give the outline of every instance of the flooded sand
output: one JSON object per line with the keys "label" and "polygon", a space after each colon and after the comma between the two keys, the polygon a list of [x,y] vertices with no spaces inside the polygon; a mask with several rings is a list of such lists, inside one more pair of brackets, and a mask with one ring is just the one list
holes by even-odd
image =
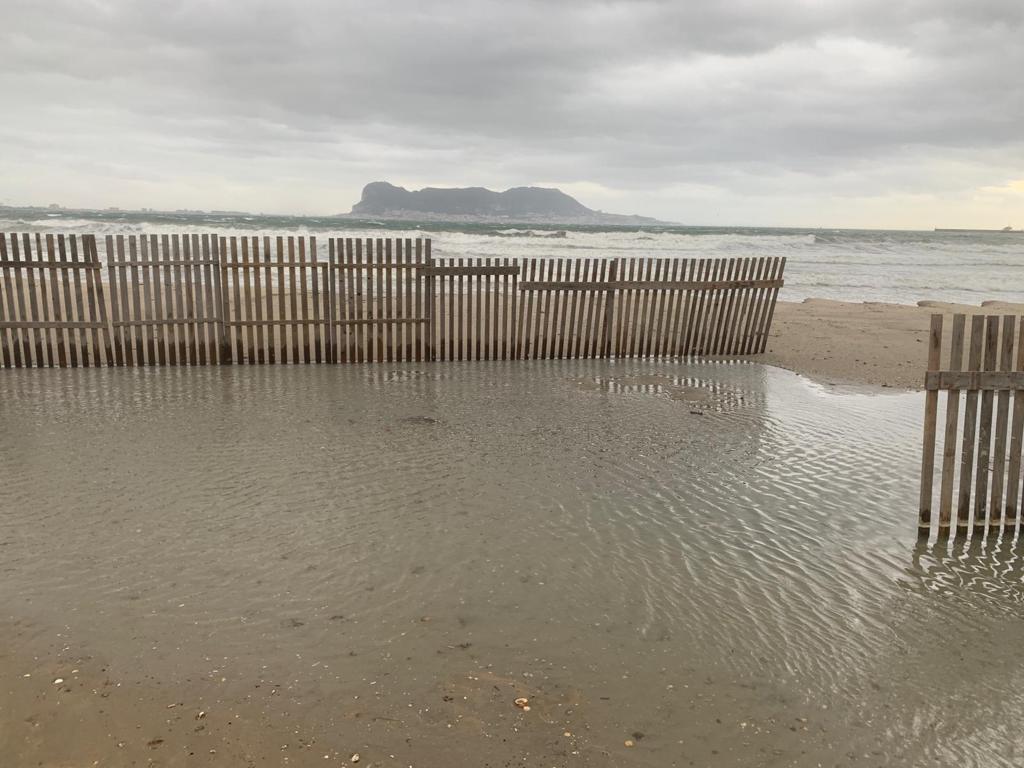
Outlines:
{"label": "flooded sand", "polygon": [[360,766],[702,766],[1019,765],[1024,759],[1022,557],[1016,542],[947,548],[916,542],[917,473],[923,394],[829,393],[790,373],[754,364],[573,361],[380,366],[0,371],[0,748],[4,766],[333,765],[359,755]]}

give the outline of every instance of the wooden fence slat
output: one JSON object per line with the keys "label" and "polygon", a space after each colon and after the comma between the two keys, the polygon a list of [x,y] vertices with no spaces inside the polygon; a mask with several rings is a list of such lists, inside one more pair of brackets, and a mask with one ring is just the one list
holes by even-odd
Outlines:
{"label": "wooden fence slat", "polygon": [[[235,344],[234,361],[240,364],[259,364],[265,357],[265,351],[257,346],[257,334],[265,329],[264,324],[255,322],[258,315],[254,300],[256,273],[260,272],[261,246],[259,237],[254,235],[241,235],[232,241],[232,258],[228,263],[228,279],[233,281],[233,289],[234,301],[232,309],[225,320],[225,327],[230,328],[235,327]],[[269,252],[263,252],[262,259],[264,264],[273,260]],[[237,325],[241,320],[245,325]]]}
{"label": "wooden fence slat", "polygon": [[[778,286],[760,288],[756,293],[757,301],[753,322],[748,332],[749,336],[743,349],[745,353],[754,354],[764,351],[768,343],[768,333],[771,327],[771,319],[772,313],[775,309],[775,297],[778,293]],[[785,259],[777,256],[760,258],[764,263],[761,271],[770,279],[777,280],[781,283],[782,271],[785,267]]]}
{"label": "wooden fence slat", "polygon": [[[190,302],[186,285],[188,281],[187,258],[187,236],[173,235],[171,241],[174,264],[175,298],[175,319],[184,320],[190,317]],[[175,331],[177,344],[177,364],[181,366],[188,365],[190,361],[189,352],[189,324],[185,323],[180,328],[176,327]]]}
{"label": "wooden fence slat", "polygon": [[[953,390],[948,393],[946,408],[946,419],[940,494],[939,523],[940,535],[948,533],[951,520],[952,498],[955,479],[955,461],[957,454],[957,433],[959,414],[960,390]],[[965,323],[965,317],[957,314],[953,319],[950,349],[949,366],[950,370],[958,371],[962,369]]]}
{"label": "wooden fence slat", "polygon": [[[78,260],[77,236],[73,235],[68,236],[58,235],[58,246],[62,261],[69,261],[69,266],[63,273],[70,278],[70,288],[66,293],[65,301],[68,316],[76,322],[80,323],[85,321],[83,303],[83,295],[81,281],[81,273]],[[83,367],[88,367],[88,329],[80,327],[69,333],[74,361]]]}
{"label": "wooden fence slat", "polygon": [[[645,357],[645,351],[649,336],[649,321],[651,313],[651,293],[649,288],[645,288],[638,292],[638,298],[639,310],[637,323],[634,333],[634,345],[631,355],[640,358]],[[652,271],[657,261],[651,258],[645,258],[643,262],[643,273],[645,282],[654,282]]]}
{"label": "wooden fence slat", "polygon": [[[492,315],[496,306],[496,301],[492,301],[492,275],[487,273],[477,278],[478,284],[482,283],[483,307],[482,337],[483,341],[482,348],[483,359],[488,360],[494,359],[495,340],[493,336],[495,326]],[[487,258],[485,265],[492,266],[492,258]]]}
{"label": "wooden fence slat", "polygon": [[345,343],[345,337],[340,327],[336,325],[337,318],[344,317],[346,303],[344,279],[340,279],[339,261],[342,256],[343,242],[341,238],[328,238],[328,277],[327,294],[328,308],[327,312],[330,353],[327,360],[333,363],[348,362],[347,350]]}
{"label": "wooden fence slat", "polygon": [[753,351],[762,354],[765,350],[770,332],[779,291],[782,285],[782,277],[784,273],[787,257],[784,256],[780,259],[775,256],[775,270],[774,275],[777,282],[770,289],[767,301],[762,312],[764,319],[758,327],[757,334],[760,342]]}
{"label": "wooden fence slat", "polygon": [[[239,318],[246,317],[242,302],[240,280],[244,279],[242,272],[231,267],[239,260],[240,253],[238,236],[231,236],[229,243],[229,250],[221,256],[225,259],[225,267],[222,271],[222,279],[225,297],[224,304],[233,308],[228,314],[228,318]],[[244,336],[245,330],[241,327],[235,327],[232,344],[230,339],[228,343],[233,349],[231,356],[234,363],[241,364],[252,361],[246,359]],[[244,253],[247,247],[243,235],[241,251]],[[231,322],[227,318],[224,323],[230,328]],[[233,335],[229,333],[229,339]],[[270,292],[268,287],[268,298]]]}
{"label": "wooden fence slat", "polygon": [[[971,512],[971,494],[977,434],[977,405],[980,392],[969,388],[965,399],[962,446],[959,477],[960,481],[958,497],[957,518],[958,533],[966,533],[970,524],[969,519]],[[968,354],[968,369],[972,371],[980,370],[983,355],[985,317],[980,315],[976,315],[971,318],[970,344]]]}
{"label": "wooden fence slat", "polygon": [[199,365],[207,365],[207,323],[206,311],[202,281],[202,267],[199,262],[201,258],[201,242],[198,234],[191,234],[190,254],[192,261],[190,269],[190,275],[193,286],[193,300],[195,323],[195,331],[197,350],[197,360]]}
{"label": "wooden fence slat", "polygon": [[[686,324],[686,335],[684,345],[684,355],[691,356],[698,353],[700,328],[700,323],[703,312],[703,304],[706,291],[695,287],[690,292],[690,301]],[[696,270],[697,282],[710,281],[711,274],[714,263],[712,259],[697,259],[696,264]]]}
{"label": "wooden fence slat", "polygon": [[[373,294],[373,283],[368,277],[373,273],[368,271],[364,273],[363,267],[363,239],[355,238],[354,244],[356,263],[354,290],[355,294],[356,319],[367,319],[372,316]],[[358,343],[358,362],[372,362],[373,341],[371,336],[372,326],[357,325]],[[367,249],[367,262],[372,254],[372,241],[368,238],[365,242]]]}
{"label": "wooden fence slat", "polygon": [[[26,317],[25,293],[27,290],[29,317],[33,320],[49,320],[49,313],[47,307],[46,270],[40,269],[39,274],[40,281],[37,292],[34,267],[27,267],[23,281],[17,274],[16,289],[21,316]],[[50,331],[31,332],[36,366],[42,367],[55,365]],[[30,237],[26,232],[22,240],[22,254],[26,262],[31,261],[33,251]],[[26,365],[30,365],[29,335],[23,335],[23,346]],[[40,244],[39,236],[36,235],[36,261],[46,263]],[[12,237],[12,246],[14,246],[14,259],[18,258],[18,244],[16,238]]]}
{"label": "wooden fence slat", "polygon": [[[716,300],[713,321],[713,331],[710,343],[714,355],[724,355],[723,344],[723,339],[728,303],[728,296],[731,286],[715,290]],[[741,263],[739,259],[731,258],[726,261],[723,272],[727,281],[734,281],[738,276],[738,270]]]}
{"label": "wooden fence slat", "polygon": [[198,297],[202,295],[199,287],[196,283],[196,268],[193,262],[197,256],[193,252],[194,239],[188,234],[181,234],[181,254],[186,263],[181,267],[185,283],[185,314],[189,322],[185,327],[188,338],[188,364],[192,366],[201,365],[200,350],[200,333]]}
{"label": "wooden fence slat", "polygon": [[89,235],[83,235],[79,237],[73,236],[69,239],[72,261],[76,263],[76,302],[79,319],[92,323],[95,327],[82,331],[80,336],[82,348],[81,358],[85,367],[97,367],[101,365],[100,361],[101,357],[98,344],[98,328],[96,324],[95,310],[90,308],[90,299],[93,299],[92,269],[89,259]]}
{"label": "wooden fence slat", "polygon": [[[670,322],[668,345],[665,353],[676,358],[683,354],[683,346],[685,334],[686,320],[689,305],[690,291],[679,288],[675,293],[676,298]],[[679,260],[679,275],[683,280],[693,276],[695,261],[691,259]]]}
{"label": "wooden fence slat", "polygon": [[[748,343],[748,319],[757,314],[759,289],[738,287],[730,290],[729,307],[726,322],[727,326],[723,343],[724,347],[723,354],[739,355]],[[740,281],[755,279],[761,275],[765,259],[761,258],[742,259],[738,275]]]}
{"label": "wooden fence slat", "polygon": [[[70,269],[64,268],[60,270],[61,283],[63,290],[63,303],[62,316],[73,321],[74,317],[74,308],[70,283]],[[63,347],[67,349],[70,366],[74,368],[78,368],[78,346],[76,342],[76,337],[80,330],[67,328],[60,331],[63,341]],[[55,238],[57,247],[58,260],[62,265],[68,262],[65,236],[59,233]],[[48,235],[48,250],[54,236]]]}
{"label": "wooden fence slat", "polygon": [[157,364],[156,343],[157,330],[154,324],[152,294],[152,285],[150,281],[149,265],[150,265],[149,243],[146,235],[139,235],[138,240],[138,256],[141,267],[142,291],[142,313],[135,319],[144,323],[146,356],[147,365],[153,366]]}
{"label": "wooden fence slat", "polygon": [[[307,258],[305,250],[306,242],[305,237],[298,237],[297,241],[299,265],[297,273],[298,281],[293,290],[299,291],[299,317],[307,320],[310,316],[310,310],[306,287],[309,276]],[[312,363],[311,351],[312,337],[316,330],[316,325],[305,324],[299,327],[301,338],[301,362],[308,364]]]}
{"label": "wooden fence slat", "polygon": [[[988,492],[991,467],[993,405],[994,391],[982,391],[981,400],[975,492],[975,527],[986,526],[986,517],[990,520],[994,515],[994,511],[988,508]],[[985,351],[982,370],[991,371],[996,370],[998,347],[999,325],[999,316],[987,316],[986,321]]]}
{"label": "wooden fence slat", "polygon": [[[299,286],[297,281],[295,237],[290,235],[287,240],[289,261],[288,272],[289,294],[289,319],[298,319],[298,297],[297,293]],[[303,341],[300,337],[306,332],[306,326],[292,325],[290,329],[291,341],[291,364],[302,362],[301,350]]]}
{"label": "wooden fence slat", "polygon": [[[41,284],[48,278],[50,285],[50,303],[48,313],[46,309],[45,290],[43,296],[44,318],[60,322],[64,320],[60,295],[60,275],[55,271],[51,271],[44,279],[44,273],[40,271],[39,276]],[[57,354],[57,366],[62,367],[68,367],[68,357],[65,330],[60,328],[52,330]],[[47,261],[54,265],[58,262],[53,235],[48,233],[45,237],[45,249]],[[42,251],[41,239],[37,233],[36,241],[37,249]],[[51,366],[54,361],[51,357]],[[62,276],[66,279],[66,273]]]}
{"label": "wooden fence slat", "polygon": [[[0,231],[0,268],[2,272],[4,293],[2,302],[4,309],[0,314],[0,321],[13,320],[21,316],[18,312],[14,296],[11,261],[7,249],[7,234]],[[3,341],[3,365],[7,368],[23,368],[21,353],[21,336],[23,331],[11,329],[5,331],[1,334]],[[26,361],[24,367],[29,367]]]}
{"label": "wooden fence slat", "polygon": [[[32,268],[21,269],[16,267],[13,275],[16,300],[16,316],[33,320],[38,319],[36,294]],[[19,331],[15,342],[21,349],[23,367],[44,367],[46,363],[44,348],[49,336],[43,332],[30,329],[26,331]],[[12,234],[10,238],[11,249],[10,256],[16,266],[21,260],[23,246],[23,255],[26,262],[32,259],[31,245],[27,233],[20,244],[16,235]],[[25,294],[26,282],[28,286],[30,299],[27,311]]]}
{"label": "wooden fence slat", "polygon": [[[750,303],[748,298],[757,291],[740,287],[733,287],[728,290],[727,307],[722,339],[722,354],[731,355],[737,354],[743,331],[742,323],[745,318],[745,313]],[[737,260],[739,264],[736,273],[737,279],[741,281],[753,278],[757,274],[758,259],[746,258]]]}
{"label": "wooden fence slat", "polygon": [[[527,291],[526,297],[520,300],[520,313],[517,322],[517,359],[528,359],[530,354],[529,340],[531,331],[530,322],[533,312],[533,308],[535,291]],[[522,291],[527,280],[535,277],[535,258],[522,261],[522,279],[519,286]]]}
{"label": "wooden fence slat", "polygon": [[396,319],[393,328],[395,350],[393,359],[397,362],[406,362],[415,359],[411,356],[406,340],[417,324],[408,325],[402,322],[408,315],[405,305],[406,295],[406,282],[409,272],[403,238],[395,238],[393,248],[395,265],[393,285],[393,306],[392,317]]}
{"label": "wooden fence slat", "polygon": [[381,250],[380,246],[383,245],[383,260],[386,268],[377,274],[382,288],[380,295],[383,300],[381,316],[388,320],[381,327],[383,334],[383,350],[382,359],[388,362],[394,361],[394,354],[396,345],[395,336],[395,326],[391,321],[395,312],[394,307],[393,288],[394,278],[392,240],[388,238],[382,241],[378,239],[378,258],[380,258]]}
{"label": "wooden fence slat", "polygon": [[[269,238],[264,238],[262,245],[259,236],[252,236],[251,240],[243,236],[241,246],[241,257],[243,262],[252,264],[251,268],[233,269],[233,276],[236,281],[244,281],[243,294],[243,307],[236,308],[235,316],[252,322],[251,326],[246,327],[244,336],[248,351],[246,358],[241,358],[239,362],[247,361],[251,364],[266,364],[268,360],[268,347],[266,335],[269,331],[264,324],[264,302],[261,272],[267,269],[265,265],[271,257]],[[268,282],[267,288],[268,296],[272,291],[272,287]]]}
{"label": "wooden fence slat", "polygon": [[[126,308],[126,316],[136,321],[144,319],[139,285],[140,283],[139,270],[138,266],[130,266],[131,306]],[[136,364],[140,366],[145,365],[146,359],[145,355],[148,344],[148,328],[144,325],[133,325],[130,331],[134,338],[134,352]],[[134,265],[141,263],[139,257],[137,237],[133,235],[128,238],[129,257]]]}
{"label": "wooden fence slat", "polygon": [[[924,424],[920,495],[919,500],[919,534],[927,536],[930,530],[934,473],[934,460],[937,420],[938,391],[928,391],[926,396]],[[932,314],[930,324],[927,370],[931,371],[939,368],[940,360],[943,320],[942,314]]]}
{"label": "wooden fence slat", "polygon": [[[1024,490],[1018,491],[1021,481],[1021,473],[1024,450],[1024,387],[1018,387],[1013,394],[1013,416],[1010,430],[1009,447],[1010,455],[1007,472],[1007,486],[1005,510],[1005,523],[1008,528],[1016,526],[1020,511]],[[1017,352],[1014,370],[1018,372],[1024,372],[1024,316],[1018,324]]]}
{"label": "wooden fence slat", "polygon": [[[992,464],[993,470],[992,474],[989,522],[991,527],[1001,525],[1002,521],[1005,471],[1006,465],[1007,432],[1009,416],[1010,394],[1009,389],[999,391],[994,427],[995,431]],[[999,347],[999,370],[1007,372],[1012,370],[1015,329],[1015,318],[1012,314],[1002,317]]]}
{"label": "wooden fence slat", "polygon": [[[281,238],[270,240],[270,236],[264,233],[263,244],[262,265],[258,261],[253,269],[254,273],[263,269],[261,289],[267,293],[263,298],[264,304],[260,308],[253,307],[253,316],[269,321],[274,318],[273,287],[273,249],[274,245],[278,246],[278,259],[281,260]],[[256,326],[263,329],[263,333],[254,338],[259,347],[257,351],[259,356],[257,361],[263,360],[272,366],[278,359],[279,340],[272,326]],[[253,274],[253,287],[257,286],[257,277]],[[279,284],[278,289],[279,295],[282,289]],[[283,340],[280,346],[284,346]]]}
{"label": "wooden fence slat", "polygon": [[98,308],[98,316],[94,311],[93,318],[98,320],[100,327],[99,337],[104,350],[107,367],[115,365],[115,361],[112,346],[112,337],[107,315],[107,306],[108,302],[105,295],[99,269],[99,259],[96,244],[95,236],[90,235],[88,240],[89,256],[90,261],[94,268],[89,273],[93,281],[93,287],[92,296]]}
{"label": "wooden fence slat", "polygon": [[[552,292],[549,291],[538,297],[538,313],[534,354],[534,359],[543,359],[547,357],[548,340],[550,336],[549,328],[551,320],[551,310]],[[542,276],[546,275],[546,280],[553,280],[554,274],[554,259],[544,258],[539,260],[539,266]]]}
{"label": "wooden fence slat", "polygon": [[[429,321],[427,328],[426,345],[424,352],[425,359],[431,361],[437,361],[437,351],[440,335],[437,325],[444,313],[438,308],[443,305],[443,293],[440,297],[440,305],[436,304],[437,294],[437,281],[436,277],[426,272],[419,275],[421,280],[425,280],[427,288],[427,300],[424,313]],[[428,269],[434,265],[432,253],[432,241],[428,238],[423,245],[423,253],[424,263]]]}
{"label": "wooden fence slat", "polygon": [[[163,284],[163,290],[162,317],[166,320],[177,320],[177,315],[175,308],[175,294],[177,285],[174,281],[171,262],[173,255],[169,235],[162,235],[159,244],[160,261],[162,266]],[[166,365],[177,366],[178,328],[173,325],[168,325],[164,333],[166,349]]]}
{"label": "wooden fence slat", "polygon": [[201,236],[201,258],[197,263],[202,273],[205,327],[205,342],[207,358],[211,364],[218,362],[219,351],[217,307],[214,300],[213,279],[213,271],[211,262],[210,237],[207,233]]}
{"label": "wooden fence slat", "polygon": [[[329,340],[325,339],[324,328],[322,324],[320,292],[321,270],[317,245],[315,237],[311,236],[309,240],[309,262],[311,297],[310,301],[313,314],[313,325],[311,329],[312,340],[311,361],[317,363],[324,363],[324,352],[325,340],[329,344]],[[303,289],[303,297],[307,293]],[[300,244],[304,241],[300,240]]]}
{"label": "wooden fence slat", "polygon": [[143,234],[141,241],[143,252],[148,254],[151,266],[152,286],[152,296],[147,295],[146,302],[153,309],[150,317],[154,320],[153,333],[156,356],[155,364],[162,366],[167,365],[167,354],[166,350],[167,332],[166,320],[163,303],[163,289],[160,264],[162,255],[159,249],[159,241],[156,235],[149,236],[149,241]]}

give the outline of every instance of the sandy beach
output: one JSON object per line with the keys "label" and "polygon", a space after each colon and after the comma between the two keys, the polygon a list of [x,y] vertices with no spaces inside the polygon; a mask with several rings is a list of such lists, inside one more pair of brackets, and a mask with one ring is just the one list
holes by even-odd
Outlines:
{"label": "sandy beach", "polygon": [[913,390],[922,389],[927,356],[926,344],[931,314],[938,313],[946,315],[945,333],[948,339],[950,324],[947,318],[954,313],[975,314],[1024,314],[1024,305],[985,301],[981,306],[922,301],[918,306],[867,302],[860,303],[810,299],[800,303],[778,302],[766,352],[752,359],[790,370],[828,385],[862,384]]}

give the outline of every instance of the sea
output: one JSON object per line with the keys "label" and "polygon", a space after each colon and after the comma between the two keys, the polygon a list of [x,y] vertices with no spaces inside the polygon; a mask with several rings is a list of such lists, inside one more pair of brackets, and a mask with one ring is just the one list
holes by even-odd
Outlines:
{"label": "sea", "polygon": [[30,232],[96,234],[141,234],[216,233],[220,235],[316,235],[322,245],[331,236],[366,237],[430,237],[435,258],[596,258],[661,257],[706,258],[785,256],[787,263],[782,299],[792,301],[819,298],[847,301],[910,304],[933,301],[980,305],[986,302],[1024,303],[1024,232],[867,230],[800,228],[674,226],[629,227],[595,226],[520,226],[468,223],[426,223],[365,220],[333,217],[262,215],[240,213],[88,211],[29,208],[0,208],[0,232]]}

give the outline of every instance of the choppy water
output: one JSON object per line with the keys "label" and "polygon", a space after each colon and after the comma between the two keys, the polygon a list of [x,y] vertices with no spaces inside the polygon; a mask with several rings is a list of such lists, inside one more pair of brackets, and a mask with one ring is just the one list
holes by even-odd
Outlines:
{"label": "choppy water", "polygon": [[390,233],[433,237],[436,257],[566,257],[570,258],[661,257],[699,257],[784,256],[788,258],[784,299],[827,298],[851,301],[880,301],[913,304],[923,300],[950,301],[976,305],[988,300],[1024,302],[1024,234],[756,228],[669,227],[646,229],[579,227],[560,229],[501,228],[483,225],[405,225],[331,218],[198,214],[145,214],[106,212],[44,212],[38,209],[0,209],[0,231],[78,232],[99,234],[215,232],[225,235],[279,234],[283,233],[385,237]]}
{"label": "choppy water", "polygon": [[[38,759],[46,754],[30,735],[54,695],[48,678],[104,664],[100,680],[61,694],[63,710],[99,719],[93,737],[82,725],[62,741],[88,757],[128,756],[113,744],[183,766],[190,749],[279,761],[283,743],[296,766],[358,751],[372,764],[528,765],[1020,765],[1024,755],[1022,552],[1012,541],[950,550],[917,544],[915,533],[921,394],[828,393],[787,372],[754,364],[577,361],[330,367],[11,371],[0,376],[0,686],[11,692],[0,729],[0,753]],[[183,700],[192,707],[182,720],[164,706]],[[211,710],[199,734],[192,710]],[[514,708],[516,695],[531,699],[530,713]]]}

